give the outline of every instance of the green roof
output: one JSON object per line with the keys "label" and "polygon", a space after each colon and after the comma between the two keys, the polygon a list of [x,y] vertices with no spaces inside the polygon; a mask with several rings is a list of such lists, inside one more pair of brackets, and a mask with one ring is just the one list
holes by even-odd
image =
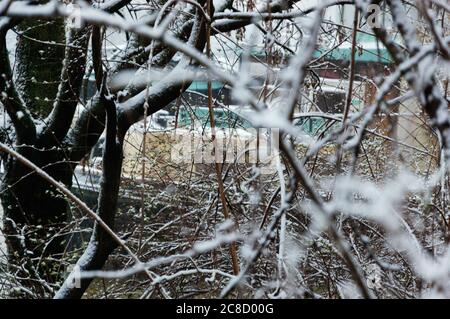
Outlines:
{"label": "green roof", "polygon": [[[387,64],[391,64],[392,60],[388,51],[381,42],[377,42],[375,36],[365,33],[358,32],[357,37],[357,44],[358,44],[355,56],[356,62],[375,62]],[[341,45],[331,50],[328,48],[319,48],[314,53],[314,58],[319,58],[323,56],[329,60],[340,60],[349,61],[351,58],[351,52],[352,50],[351,45]]]}
{"label": "green roof", "polygon": [[[206,91],[208,87],[208,81],[203,81],[197,80],[199,81],[193,81],[191,85],[189,86],[188,90],[195,91]],[[211,85],[213,90],[221,90],[224,86],[224,84],[222,82],[218,81],[211,81]]]}
{"label": "green roof", "polygon": [[[210,127],[210,122],[209,107],[196,107],[189,109],[182,107],[180,110],[178,123],[180,127],[193,126],[194,122],[198,122],[201,127]],[[251,123],[243,117],[227,109],[223,108],[213,108],[213,111],[215,120],[215,124],[217,128],[248,128],[252,127]]]}

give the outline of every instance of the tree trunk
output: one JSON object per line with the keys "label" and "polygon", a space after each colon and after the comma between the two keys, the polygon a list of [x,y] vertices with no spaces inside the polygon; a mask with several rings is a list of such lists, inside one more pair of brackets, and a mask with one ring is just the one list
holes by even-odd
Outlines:
{"label": "tree trunk", "polygon": [[26,20],[19,24],[17,28],[20,33],[16,49],[17,60],[15,73],[16,85],[25,104],[34,116],[44,117],[48,115],[51,110],[57,94],[61,72],[65,49],[65,28],[63,19],[57,19],[52,21],[44,20]]}
{"label": "tree trunk", "polygon": [[[65,236],[57,234],[66,225],[69,218],[68,204],[64,197],[56,191],[55,187],[44,181],[41,177],[30,171],[14,159],[9,158],[5,166],[5,174],[2,185],[1,200],[4,212],[4,234],[8,252],[8,260],[10,268],[22,284],[40,296],[52,293],[43,288],[41,278],[49,283],[55,283],[61,280],[61,266],[58,261],[65,249]],[[63,159],[59,151],[39,151],[29,146],[21,146],[19,150],[25,156],[39,166],[44,168],[46,172],[69,187],[71,186],[72,170],[67,162],[57,162]],[[57,262],[52,262],[47,258],[49,257]]]}
{"label": "tree trunk", "polygon": [[[70,188],[72,181],[74,163],[87,153],[97,140],[103,130],[102,123],[96,123],[95,129],[98,134],[89,134],[90,146],[73,153],[67,137],[79,99],[79,93],[85,69],[87,50],[90,34],[90,26],[79,29],[71,29],[66,33],[64,18],[50,20],[23,19],[17,27],[19,31],[14,68],[15,86],[5,82],[12,78],[4,34],[2,36],[0,60],[5,64],[0,67],[8,76],[0,86],[9,88],[8,97],[4,104],[9,116],[13,121],[16,136],[11,135],[8,143],[20,153],[45,171],[56,180]],[[64,266],[60,261],[67,248],[67,237],[61,233],[71,216],[66,199],[51,185],[9,156],[4,156],[5,170],[0,197],[4,211],[3,227],[8,254],[9,266],[19,283],[36,296],[52,297],[65,272]],[[81,125],[79,135],[80,140],[86,135],[85,127]],[[28,126],[24,126],[20,118],[30,118]],[[36,119],[41,125],[41,129],[35,129]]]}

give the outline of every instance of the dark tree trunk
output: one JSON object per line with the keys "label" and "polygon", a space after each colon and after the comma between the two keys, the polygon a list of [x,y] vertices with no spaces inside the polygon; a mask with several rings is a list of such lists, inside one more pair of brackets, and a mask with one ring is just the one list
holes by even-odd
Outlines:
{"label": "dark tree trunk", "polygon": [[[18,41],[16,49],[17,60],[16,69],[16,85],[26,106],[36,116],[45,117],[50,113],[57,94],[61,72],[65,49],[64,45],[65,41],[64,19],[57,19],[52,21],[38,20],[26,20],[17,26],[18,30],[22,35],[18,36]],[[53,41],[56,44],[48,44]]]}
{"label": "dark tree trunk", "polygon": [[[18,131],[14,122],[16,129],[13,146],[18,152],[43,169],[50,175],[68,187],[71,187],[73,169],[63,145],[62,139],[69,128],[78,99],[79,89],[84,72],[86,51],[89,35],[88,29],[72,32],[69,40],[72,45],[65,47],[65,28],[63,18],[50,21],[38,20],[24,20],[16,27],[21,34],[18,38],[15,68],[15,88],[9,91],[11,106],[5,105],[11,118],[20,110],[24,111],[15,121],[20,124],[20,117],[29,117],[30,125]],[[70,218],[69,206],[65,198],[51,185],[19,163],[13,158],[5,156],[4,160],[5,172],[2,182],[0,198],[4,213],[3,224],[5,239],[8,251],[9,267],[21,284],[38,296],[52,296],[51,286],[42,283],[56,284],[61,281],[64,270],[59,260],[66,249],[66,236],[59,234]],[[4,35],[2,35],[1,56],[4,63],[3,67],[12,79]],[[32,117],[39,119],[47,118],[45,122],[47,126],[42,132],[36,132]],[[64,57],[71,60],[64,63]],[[58,126],[67,126],[60,130]],[[61,113],[67,114],[64,118]],[[30,115],[25,110],[30,110]],[[63,108],[63,112],[57,113]]]}
{"label": "dark tree trunk", "polygon": [[[107,116],[107,123],[105,144],[102,163],[102,179],[100,185],[97,214],[111,229],[114,229],[121,175],[123,150],[123,143],[124,135],[117,135],[117,128],[116,105],[111,99],[106,97],[111,95],[103,93],[100,98],[106,110]],[[89,243],[85,251],[77,263],[78,271],[82,271],[97,270],[103,267],[109,256],[118,245],[113,239],[110,234],[97,223],[95,223],[93,232]],[[83,278],[79,279],[79,287],[73,287],[72,277],[68,277],[54,298],[77,299],[81,298],[93,279],[91,278]]]}
{"label": "dark tree trunk", "polygon": [[[64,197],[56,191],[54,186],[44,181],[41,177],[30,171],[11,157],[6,163],[5,174],[2,184],[1,200],[4,212],[4,233],[8,251],[9,264],[11,269],[27,287],[32,287],[35,293],[39,295],[45,294],[39,280],[43,279],[49,283],[55,283],[61,280],[60,262],[51,262],[46,258],[50,256],[52,260],[59,260],[65,249],[65,236],[57,234],[67,222],[69,218],[68,204]],[[68,186],[71,184],[72,170],[67,162],[61,161],[63,157],[55,151],[39,151],[29,146],[21,146],[20,150],[22,154],[39,166],[44,168],[51,176]]]}

